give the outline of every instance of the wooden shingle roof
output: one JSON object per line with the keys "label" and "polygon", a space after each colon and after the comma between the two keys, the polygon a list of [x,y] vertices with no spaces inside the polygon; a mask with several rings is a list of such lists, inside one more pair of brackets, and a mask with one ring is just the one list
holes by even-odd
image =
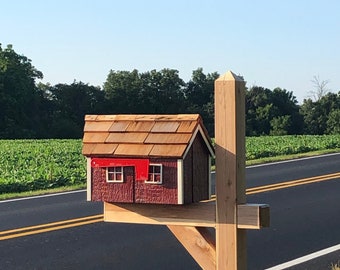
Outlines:
{"label": "wooden shingle roof", "polygon": [[86,156],[118,156],[151,157],[183,157],[199,131],[211,155],[213,155],[213,148],[209,137],[203,125],[201,117],[197,114],[179,114],[177,115],[85,115],[85,121],[82,153]]}

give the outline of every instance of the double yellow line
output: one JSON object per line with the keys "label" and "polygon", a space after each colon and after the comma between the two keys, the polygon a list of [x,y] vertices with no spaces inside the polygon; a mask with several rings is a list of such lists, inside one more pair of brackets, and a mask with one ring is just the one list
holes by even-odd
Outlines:
{"label": "double yellow line", "polygon": [[268,185],[249,188],[246,190],[246,194],[248,195],[265,192],[270,191],[301,185],[307,184],[324,181],[340,178],[340,172],[336,173],[307,178],[278,183],[276,184],[272,184]]}
{"label": "double yellow line", "polygon": [[[36,234],[63,229],[95,223],[99,222],[103,222],[103,214],[99,214],[101,215],[96,215],[79,218],[68,220],[50,223],[27,227],[3,231],[0,231],[0,241],[14,238]],[[270,191],[301,185],[329,180],[340,178],[340,172],[336,173],[319,176],[307,178],[285,182],[257,187],[249,188],[246,190],[246,194],[248,195]]]}
{"label": "double yellow line", "polygon": [[3,231],[0,232],[0,241],[19,237],[31,235],[36,234],[68,228],[73,227],[85,225],[103,221],[103,215],[101,214],[102,215],[97,215],[80,218],[50,223],[33,226]]}

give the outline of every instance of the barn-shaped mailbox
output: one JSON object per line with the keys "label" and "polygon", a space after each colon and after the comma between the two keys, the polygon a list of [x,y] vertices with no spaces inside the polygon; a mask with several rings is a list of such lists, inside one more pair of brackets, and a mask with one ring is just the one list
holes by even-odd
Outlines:
{"label": "barn-shaped mailbox", "polygon": [[131,203],[178,204],[186,204],[196,202],[210,198],[211,193],[210,176],[211,158],[214,154],[212,144],[201,118],[198,114],[181,114],[177,115],[85,115],[85,122],[82,153],[87,157],[87,192],[88,200],[97,201]]}

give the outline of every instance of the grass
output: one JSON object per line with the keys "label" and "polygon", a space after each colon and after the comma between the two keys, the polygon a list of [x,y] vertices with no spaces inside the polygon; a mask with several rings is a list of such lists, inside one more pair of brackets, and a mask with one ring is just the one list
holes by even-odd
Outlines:
{"label": "grass", "polygon": [[11,199],[27,197],[42,195],[57,193],[65,192],[70,191],[78,190],[86,188],[86,184],[78,184],[76,185],[66,186],[48,189],[44,189],[31,191],[22,192],[12,193],[6,193],[0,194],[0,200],[4,200]]}

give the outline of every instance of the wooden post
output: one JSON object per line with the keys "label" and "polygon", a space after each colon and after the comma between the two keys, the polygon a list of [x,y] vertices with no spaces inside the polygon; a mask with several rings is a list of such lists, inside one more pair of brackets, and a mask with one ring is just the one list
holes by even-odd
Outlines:
{"label": "wooden post", "polygon": [[219,77],[215,82],[215,137],[216,169],[216,264],[218,270],[246,269],[247,261],[246,251],[247,247],[246,242],[246,231],[237,228],[237,204],[246,204],[245,183],[245,81],[230,71]]}

